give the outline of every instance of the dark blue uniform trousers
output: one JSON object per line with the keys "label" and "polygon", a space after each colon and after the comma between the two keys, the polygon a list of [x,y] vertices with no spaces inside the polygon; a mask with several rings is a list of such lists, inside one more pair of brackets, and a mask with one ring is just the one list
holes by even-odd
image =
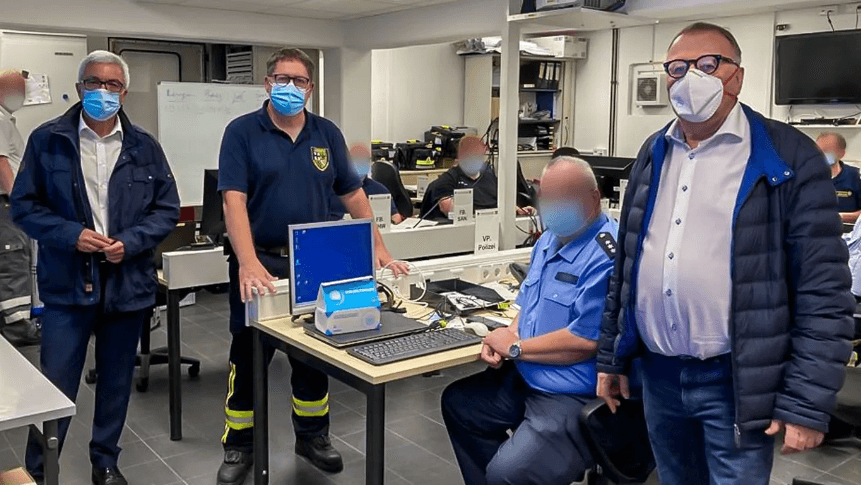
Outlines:
{"label": "dark blue uniform trousers", "polygon": [[586,469],[592,465],[592,458],[581,436],[579,417],[581,410],[591,397],[566,394],[550,394],[531,389],[524,381],[513,362],[506,362],[499,370],[491,368],[453,383],[445,389],[442,398],[442,414],[466,485],[531,485],[566,485],[581,479]]}
{"label": "dark blue uniform trousers", "polygon": [[[225,404],[226,422],[221,441],[225,450],[236,450],[249,453],[253,452],[253,335],[251,329],[245,326],[245,304],[241,301],[239,285],[239,264],[232,255],[229,259],[229,290],[231,342],[229,358],[231,368],[229,376]],[[292,421],[296,438],[305,440],[329,434],[328,375],[323,372],[289,357],[291,368],[292,410]],[[287,277],[289,259],[261,253],[258,257],[266,269],[274,276],[281,278]],[[275,349],[271,346],[263,345],[268,366],[274,356]]]}
{"label": "dark blue uniform trousers", "polygon": [[[145,310],[120,313],[104,313],[102,304],[87,306],[55,306],[46,304],[42,319],[41,366],[43,374],[69,398],[75,402],[78,391],[90,336],[95,335],[95,367],[97,375],[92,435],[89,446],[91,463],[96,468],[116,467],[120,449],[118,443],[126,418],[134,371],[134,366]],[[29,437],[26,456],[26,466],[33,476],[43,476],[42,448],[32,431]],[[70,422],[69,418],[59,421],[59,437],[61,450]]]}

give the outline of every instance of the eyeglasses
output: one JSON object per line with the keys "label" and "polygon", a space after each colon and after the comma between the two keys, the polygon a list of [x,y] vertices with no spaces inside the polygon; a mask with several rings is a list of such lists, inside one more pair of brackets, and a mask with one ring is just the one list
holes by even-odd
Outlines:
{"label": "eyeglasses", "polygon": [[663,63],[664,68],[669,77],[675,79],[679,79],[686,75],[691,65],[693,65],[699,70],[707,74],[713,74],[718,68],[722,62],[724,62],[739,66],[737,62],[731,59],[718,54],[711,54],[702,56],[694,60],[680,59],[671,60]]}
{"label": "eyeglasses", "polygon": [[118,93],[124,90],[125,86],[121,81],[113,80],[103,81],[97,78],[89,78],[84,80],[80,84],[87,90],[93,90],[100,89],[103,85],[108,92]]}
{"label": "eyeglasses", "polygon": [[269,76],[272,84],[281,87],[286,87],[292,81],[297,88],[304,89],[308,88],[312,81],[309,78],[301,76],[291,76],[283,74],[273,74],[275,75]]}

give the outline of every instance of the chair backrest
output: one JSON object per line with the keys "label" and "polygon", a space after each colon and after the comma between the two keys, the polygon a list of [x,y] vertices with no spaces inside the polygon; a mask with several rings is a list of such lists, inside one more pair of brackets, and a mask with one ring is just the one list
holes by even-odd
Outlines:
{"label": "chair backrest", "polygon": [[371,174],[372,178],[385,186],[389,191],[396,208],[399,214],[406,218],[413,216],[413,205],[405,187],[404,186],[398,168],[391,163],[386,161],[377,161],[373,163]]}
{"label": "chair backrest", "polygon": [[591,450],[596,463],[601,466],[603,474],[606,478],[617,484],[644,483],[649,477],[656,465],[648,437],[642,401],[634,400],[624,400],[614,415],[600,398],[583,407],[580,418],[584,438]]}
{"label": "chair backrest", "polygon": [[535,187],[532,183],[528,182],[523,173],[520,161],[517,161],[517,182],[516,186],[517,194],[516,200],[518,207],[536,206],[537,191]]}

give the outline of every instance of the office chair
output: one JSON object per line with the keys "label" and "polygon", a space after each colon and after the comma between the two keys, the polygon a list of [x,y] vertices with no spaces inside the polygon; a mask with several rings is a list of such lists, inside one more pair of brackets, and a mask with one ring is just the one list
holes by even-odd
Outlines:
{"label": "office chair", "polygon": [[[148,391],[149,375],[149,367],[156,365],[168,365],[168,350],[166,346],[150,350],[150,332],[161,327],[161,318],[155,310],[158,306],[166,305],[166,296],[160,292],[156,294],[156,306],[146,310],[140,341],[140,350],[135,360],[135,367],[140,368],[135,384],[137,391],[144,392]],[[189,365],[188,376],[193,379],[198,377],[200,372],[200,360],[180,355],[180,365]],[[95,384],[97,375],[95,368],[89,370],[84,381],[89,384]],[[179,297],[183,298],[187,295],[183,294]]]}
{"label": "office chair", "polygon": [[583,407],[580,417],[582,434],[590,450],[597,465],[587,472],[586,485],[624,484],[645,483],[656,466],[648,437],[642,401],[634,400],[623,401],[614,415],[601,398],[596,400]]}
{"label": "office chair", "polygon": [[386,161],[377,161],[373,163],[371,173],[372,179],[377,181],[384,185],[389,191],[398,213],[405,218],[413,216],[413,206],[409,195],[401,179],[400,173],[397,167],[391,163]]}
{"label": "office chair", "polygon": [[516,202],[518,207],[535,207],[537,202],[537,189],[533,183],[527,181],[523,173],[520,161],[517,161],[517,182],[516,186],[517,194]]}

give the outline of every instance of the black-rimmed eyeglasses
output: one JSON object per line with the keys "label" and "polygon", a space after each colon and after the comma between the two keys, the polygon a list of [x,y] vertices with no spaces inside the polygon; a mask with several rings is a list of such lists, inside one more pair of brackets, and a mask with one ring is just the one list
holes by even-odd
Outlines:
{"label": "black-rimmed eyeglasses", "polygon": [[694,60],[682,59],[674,59],[663,63],[664,68],[667,75],[674,79],[679,79],[686,75],[691,65],[693,65],[699,70],[707,74],[713,74],[718,68],[723,61],[737,66],[740,65],[734,60],[719,54],[704,55]]}
{"label": "black-rimmed eyeglasses", "polygon": [[312,81],[309,78],[301,76],[292,76],[280,74],[275,74],[270,77],[272,84],[278,86],[282,87],[286,87],[292,81],[297,88],[303,89],[307,89]]}
{"label": "black-rimmed eyeglasses", "polygon": [[81,84],[87,91],[100,89],[103,85],[108,92],[118,93],[124,90],[125,86],[121,81],[113,80],[103,81],[97,78],[88,78],[81,81]]}

